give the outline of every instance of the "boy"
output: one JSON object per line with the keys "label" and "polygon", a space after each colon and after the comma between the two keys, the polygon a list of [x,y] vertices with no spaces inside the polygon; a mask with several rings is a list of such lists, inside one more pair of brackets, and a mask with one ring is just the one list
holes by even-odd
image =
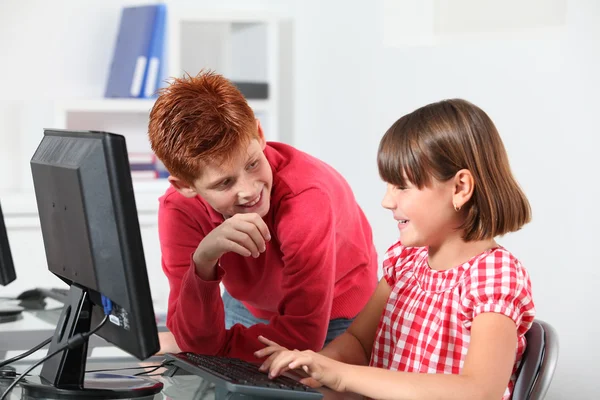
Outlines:
{"label": "boy", "polygon": [[[266,142],[260,123],[238,89],[224,77],[211,72],[201,72],[198,76],[175,79],[159,96],[150,114],[149,135],[152,149],[169,170],[171,186],[159,201],[159,232],[162,254],[162,266],[170,284],[167,324],[181,350],[257,361],[253,353],[262,347],[257,336],[266,336],[290,348],[308,348],[317,350],[343,332],[367,302],[377,283],[377,257],[370,227],[347,182],[330,166],[288,145]],[[220,283],[226,288],[221,298]]]}

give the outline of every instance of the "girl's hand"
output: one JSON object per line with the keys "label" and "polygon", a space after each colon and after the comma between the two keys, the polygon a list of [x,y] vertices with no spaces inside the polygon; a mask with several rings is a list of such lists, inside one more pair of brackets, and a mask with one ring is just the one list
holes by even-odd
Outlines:
{"label": "girl's hand", "polygon": [[295,369],[300,368],[311,377],[302,379],[301,378],[300,382],[315,388],[315,381],[322,385],[325,385],[336,391],[345,391],[345,384],[342,378],[348,365],[331,359],[310,350],[304,351],[296,351],[283,351],[279,352],[276,358],[271,362],[269,375],[272,379],[288,369]]}
{"label": "girl's hand", "polygon": [[[259,341],[267,346],[263,349],[259,350],[254,353],[256,357],[261,358],[268,356],[268,357],[259,368],[260,371],[264,372],[269,370],[273,361],[283,352],[289,351],[288,349],[262,336],[259,336]],[[299,381],[304,384],[313,388],[317,388],[323,385],[321,383],[309,377],[309,375],[305,374],[303,370],[298,370],[303,372],[298,374],[305,378]],[[289,368],[285,367],[281,369],[280,374],[289,370]]]}
{"label": "girl's hand", "polygon": [[260,342],[268,346],[264,348],[255,352],[254,355],[258,358],[268,357],[259,368],[260,371],[268,371],[274,359],[282,352],[288,350],[288,349],[260,335],[258,338]]}

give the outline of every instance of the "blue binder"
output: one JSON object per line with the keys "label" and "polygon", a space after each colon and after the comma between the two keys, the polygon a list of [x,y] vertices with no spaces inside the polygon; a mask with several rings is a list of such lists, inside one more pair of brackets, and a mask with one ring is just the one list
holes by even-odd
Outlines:
{"label": "blue binder", "polygon": [[[163,47],[164,23],[166,13],[164,4],[154,4],[145,6],[127,7],[122,10],[119,30],[111,64],[105,93],[105,97],[130,98],[144,97],[146,76],[151,55],[160,55],[159,68],[162,63],[162,50],[158,50],[158,46]],[[158,30],[161,37],[155,37],[157,32],[157,19],[162,19],[162,28]]]}
{"label": "blue binder", "polygon": [[157,7],[157,11],[151,43],[149,52],[148,63],[146,70],[144,81],[144,90],[141,97],[150,98],[157,97],[157,90],[164,85],[164,75],[166,70],[164,60],[164,43],[166,20],[166,5],[160,3]]}

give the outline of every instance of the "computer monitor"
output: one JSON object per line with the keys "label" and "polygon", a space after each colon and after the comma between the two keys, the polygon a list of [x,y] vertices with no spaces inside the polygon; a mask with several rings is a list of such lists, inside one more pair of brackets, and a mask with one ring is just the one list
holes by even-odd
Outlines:
{"label": "computer monitor", "polygon": [[[53,130],[45,129],[43,137],[31,160],[31,168],[45,251],[49,270],[70,285],[70,291],[49,349],[49,354],[77,333],[88,332],[105,318],[101,295],[111,300],[113,306],[108,321],[96,334],[139,359],[147,358],[159,351],[159,341],[147,273],[125,139],[123,136],[104,132]],[[22,385],[24,394],[31,397],[90,398],[131,398],[147,396],[160,392],[162,384],[154,380],[128,378],[117,382],[115,374],[104,380],[85,375],[87,344],[73,350],[67,350],[44,362],[40,376],[33,379],[28,377]]]}
{"label": "computer monitor", "polygon": [[8,236],[4,220],[2,209],[0,204],[0,285],[5,286],[13,282],[16,278],[16,274],[13,261],[11,250],[9,245]]}

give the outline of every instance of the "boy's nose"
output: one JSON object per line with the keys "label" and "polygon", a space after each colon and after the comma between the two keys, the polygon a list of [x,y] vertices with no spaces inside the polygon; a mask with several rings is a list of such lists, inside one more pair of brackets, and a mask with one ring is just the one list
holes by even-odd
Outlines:
{"label": "boy's nose", "polygon": [[238,197],[243,198],[253,197],[255,195],[254,190],[254,186],[252,182],[248,181],[244,182],[240,182],[240,184],[238,188]]}

